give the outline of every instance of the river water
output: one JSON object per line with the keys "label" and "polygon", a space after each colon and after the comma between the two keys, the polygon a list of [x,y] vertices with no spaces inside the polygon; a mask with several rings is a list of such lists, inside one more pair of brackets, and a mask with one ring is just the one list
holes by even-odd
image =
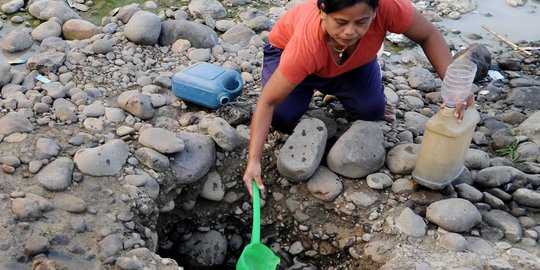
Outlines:
{"label": "river water", "polygon": [[540,41],[540,31],[537,26],[540,26],[540,0],[530,0],[524,6],[516,7],[512,7],[503,0],[481,0],[477,1],[477,8],[473,11],[463,15],[461,19],[457,20],[445,19],[439,23],[449,29],[458,29],[464,34],[477,34],[483,37],[481,40],[473,41],[469,39],[469,41],[494,46],[499,45],[501,41],[481,27],[484,25],[508,40],[515,43],[519,41]]}

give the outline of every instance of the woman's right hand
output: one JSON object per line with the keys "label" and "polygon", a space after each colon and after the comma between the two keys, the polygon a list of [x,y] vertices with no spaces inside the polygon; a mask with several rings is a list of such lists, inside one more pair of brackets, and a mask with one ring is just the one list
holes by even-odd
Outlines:
{"label": "woman's right hand", "polygon": [[261,166],[260,161],[256,162],[248,161],[245,172],[244,173],[243,180],[245,185],[249,192],[250,196],[253,196],[252,183],[253,180],[255,180],[262,196],[265,197],[265,188],[261,178]]}

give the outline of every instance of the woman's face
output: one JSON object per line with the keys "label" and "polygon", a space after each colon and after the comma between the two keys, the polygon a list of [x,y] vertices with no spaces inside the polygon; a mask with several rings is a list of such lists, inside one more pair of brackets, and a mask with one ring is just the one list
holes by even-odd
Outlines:
{"label": "woman's face", "polygon": [[342,46],[348,46],[353,44],[359,40],[367,31],[375,16],[375,11],[370,6],[365,3],[356,3],[356,4],[347,8],[331,13],[325,13],[321,11],[322,27],[325,32],[337,43]]}

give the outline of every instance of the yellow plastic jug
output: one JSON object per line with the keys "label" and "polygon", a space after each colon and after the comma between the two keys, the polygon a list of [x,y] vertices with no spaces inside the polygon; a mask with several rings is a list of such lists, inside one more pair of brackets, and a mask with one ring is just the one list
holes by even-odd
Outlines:
{"label": "yellow plastic jug", "polygon": [[463,164],[476,126],[480,119],[479,114],[474,108],[470,108],[465,111],[463,120],[460,124],[454,116],[454,108],[445,107],[431,118],[427,121],[423,139],[417,157],[416,165],[412,174],[413,178],[417,183],[432,189],[441,189],[448,185],[460,175],[464,168]]}

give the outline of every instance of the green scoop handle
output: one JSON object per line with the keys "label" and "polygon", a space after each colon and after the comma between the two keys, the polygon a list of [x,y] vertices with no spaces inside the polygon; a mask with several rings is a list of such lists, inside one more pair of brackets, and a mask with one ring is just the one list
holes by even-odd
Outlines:
{"label": "green scoop handle", "polygon": [[259,243],[260,241],[260,195],[258,187],[255,181],[252,181],[253,203],[253,219],[252,230],[251,243]]}

